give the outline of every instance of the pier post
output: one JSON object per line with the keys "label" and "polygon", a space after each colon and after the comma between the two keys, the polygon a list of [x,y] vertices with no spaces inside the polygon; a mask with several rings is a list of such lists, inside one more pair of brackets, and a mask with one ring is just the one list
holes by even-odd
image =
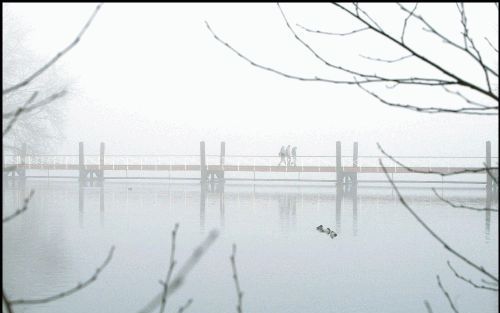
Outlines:
{"label": "pier post", "polygon": [[99,174],[99,178],[102,182],[104,179],[104,160],[105,148],[105,144],[106,143],[102,142],[100,144],[100,163]]}
{"label": "pier post", "polygon": [[84,144],[83,142],[79,142],[79,179],[81,183],[85,178],[86,176],[84,161]]}
{"label": "pier post", "polygon": [[20,155],[20,167],[18,170],[18,174],[23,180],[26,176],[26,161],[27,147],[25,143],[23,144],[22,145]]}
{"label": "pier post", "polygon": [[341,143],[342,142],[338,141],[336,143],[336,183],[338,184],[343,182],[343,172],[342,168],[341,149]]}
{"label": "pier post", "polygon": [[224,181],[224,170],[225,152],[225,141],[221,142],[220,160],[220,165],[221,169],[219,173],[219,181]]}
{"label": "pier post", "polygon": [[354,171],[353,178],[353,184],[357,184],[358,168],[358,142],[354,142],[353,149],[353,167]]}
{"label": "pier post", "polygon": [[202,141],[200,143],[200,170],[201,178],[200,176],[201,182],[202,184],[206,183],[207,177],[206,157],[205,152],[205,143],[206,142]]}

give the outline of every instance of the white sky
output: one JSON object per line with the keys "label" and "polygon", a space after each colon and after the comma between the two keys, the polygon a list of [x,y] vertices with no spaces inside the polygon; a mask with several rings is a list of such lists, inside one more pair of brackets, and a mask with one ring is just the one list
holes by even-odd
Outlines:
{"label": "white sky", "polygon": [[[328,70],[291,36],[275,4],[124,4],[106,3],[102,8],[81,42],[60,61],[54,69],[70,92],[62,102],[66,111],[65,129],[66,139],[56,153],[78,153],[78,141],[84,141],[88,152],[97,152],[100,140],[106,142],[108,153],[198,153],[200,140],[206,140],[208,153],[217,153],[220,141],[225,140],[227,154],[277,154],[282,144],[298,145],[298,154],[335,154],[335,140],[342,140],[347,154],[351,149],[351,142],[359,141],[361,154],[378,154],[375,142],[380,142],[389,152],[399,155],[484,155],[484,142],[491,139],[495,156],[498,148],[498,117],[484,117],[447,114],[421,114],[406,110],[387,107],[356,87],[315,82],[298,82],[255,68],[216,41],[204,25],[206,19],[218,35],[254,61],[297,75],[343,78],[342,74]],[[36,51],[37,61],[22,66],[19,70],[20,76],[33,70],[64,47],[75,37],[94,9],[95,4],[4,4],[4,29],[20,29],[16,33],[4,31],[4,40],[19,40],[19,53]],[[361,59],[359,54],[382,58],[394,58],[405,55],[368,33],[336,38],[307,33],[297,28],[297,32],[331,61],[370,71],[386,70],[389,65]],[[334,32],[347,32],[360,26],[330,4],[282,4],[283,9],[292,23]],[[426,37],[418,38],[414,41],[434,58],[449,65],[450,69],[481,81],[482,76],[462,55],[452,53],[431,35],[424,33]],[[486,34],[498,46],[498,12],[491,3],[482,5],[466,4],[472,34]],[[388,98],[434,107],[454,98],[443,99],[425,90],[393,90]],[[459,28],[459,15],[454,7],[444,10],[442,5],[434,5],[428,13],[444,31]],[[403,19],[391,20],[392,12],[384,7],[375,7],[377,19],[398,33]],[[412,73],[427,73],[428,68],[407,61]],[[412,44],[410,32],[421,29],[415,20],[409,24],[409,40]],[[485,57],[489,62],[499,56],[491,53]],[[484,42],[480,42],[485,51],[490,52]]]}

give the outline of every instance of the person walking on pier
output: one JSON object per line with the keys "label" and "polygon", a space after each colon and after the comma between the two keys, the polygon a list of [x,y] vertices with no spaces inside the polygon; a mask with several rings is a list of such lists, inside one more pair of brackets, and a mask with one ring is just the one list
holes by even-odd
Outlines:
{"label": "person walking on pier", "polygon": [[282,146],[280,151],[279,154],[280,158],[280,162],[279,162],[278,166],[280,166],[282,162],[286,165],[286,161],[285,158],[286,154],[285,150],[285,146]]}
{"label": "person walking on pier", "polygon": [[289,166],[290,166],[291,160],[291,153],[290,148],[291,148],[289,144],[286,149],[286,160],[287,158],[286,165]]}
{"label": "person walking on pier", "polygon": [[294,146],[291,151],[292,158],[292,162],[293,166],[297,166],[297,153],[296,155],[297,148],[298,147]]}

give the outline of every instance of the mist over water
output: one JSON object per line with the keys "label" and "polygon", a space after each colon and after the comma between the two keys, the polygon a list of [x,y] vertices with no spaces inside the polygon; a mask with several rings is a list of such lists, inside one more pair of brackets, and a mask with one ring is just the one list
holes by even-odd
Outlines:
{"label": "mist over water", "polygon": [[[168,270],[174,224],[178,223],[173,280],[193,253],[197,262],[178,290],[168,297],[167,312],[175,312],[190,299],[195,300],[187,310],[194,312],[237,312],[238,298],[230,258],[234,244],[244,312],[398,312],[425,312],[427,302],[434,312],[451,312],[450,301],[461,312],[498,313],[498,283],[492,282],[498,275],[498,6],[493,3],[472,4],[435,4],[415,6],[413,13],[425,16],[445,37],[468,47],[458,52],[441,37],[422,28],[422,20],[394,4],[362,4],[386,30],[451,73],[447,74],[414,56],[403,56],[408,50],[375,36],[374,32],[356,31],[352,36],[340,35],[359,27],[350,15],[331,4],[217,3],[105,3],[96,11],[96,4],[6,3],[3,7],[3,122],[16,122],[3,139],[3,292],[13,303],[14,313],[140,312],[160,291]],[[98,12],[76,44],[37,78],[11,93],[5,91],[35,72],[71,42],[94,12]],[[344,84],[316,81],[352,81],[352,73],[335,65],[373,75],[389,75],[382,83]],[[76,293],[39,304],[20,304],[20,299],[42,299],[76,287]],[[409,105],[427,108],[455,108],[465,104],[467,110],[451,113],[407,109]],[[206,250],[194,250],[213,229],[219,231],[216,241]],[[102,263],[113,245],[113,258],[89,285],[85,283]],[[378,143],[404,166],[382,157],[387,174],[380,168]],[[412,214],[411,210],[453,250],[448,251]],[[454,250],[492,274],[481,273],[455,255]],[[296,156],[279,156],[281,147],[296,147]],[[475,44],[481,52],[480,61],[494,69],[489,72],[475,59]],[[423,171],[434,169],[438,174],[407,173],[406,166]],[[453,269],[467,278],[488,288],[477,288],[457,276]],[[424,77],[415,85],[397,77]],[[487,105],[494,115],[474,115]],[[439,288],[437,274],[451,300]],[[429,84],[427,77],[437,77],[437,85]],[[477,169],[490,166],[490,175]],[[61,93],[45,105],[36,105]],[[24,105],[21,115],[11,118]],[[380,101],[375,92],[392,105]],[[467,41],[468,33],[477,41]]]}

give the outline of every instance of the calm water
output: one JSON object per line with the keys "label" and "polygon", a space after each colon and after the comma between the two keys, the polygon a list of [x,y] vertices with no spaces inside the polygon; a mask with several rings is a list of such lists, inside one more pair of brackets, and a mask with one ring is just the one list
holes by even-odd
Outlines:
{"label": "calm water", "polygon": [[[175,223],[180,222],[176,258],[181,265],[212,229],[218,229],[221,234],[182,286],[169,300],[167,311],[174,312],[191,297],[194,301],[187,312],[236,312],[237,299],[229,258],[233,242],[237,244],[236,260],[243,297],[243,312],[425,312],[424,299],[430,302],[434,312],[451,312],[450,306],[435,281],[438,273],[460,312],[498,312],[498,293],[473,288],[455,277],[445,263],[449,259],[457,270],[478,282],[482,277],[444,250],[402,206],[389,188],[360,186],[355,194],[347,192],[341,197],[334,186],[226,184],[223,191],[218,188],[203,193],[199,183],[122,182],[106,181],[103,187],[80,187],[76,181],[31,180],[24,185],[4,186],[4,216],[22,205],[22,197],[32,189],[37,190],[28,211],[3,226],[3,288],[11,299],[44,297],[67,289],[91,276],[104,259],[111,245],[117,246],[114,257],[97,281],[82,291],[58,301],[37,306],[15,306],[16,312],[137,312],[162,289],[158,282],[166,276],[170,251],[171,231]],[[436,198],[428,187],[401,189],[410,204],[433,229],[459,251],[498,276],[498,214],[451,208]],[[469,189],[438,189],[441,194],[451,200],[480,207],[485,205],[485,190]],[[333,239],[315,229],[321,224],[334,229],[340,234]]]}

